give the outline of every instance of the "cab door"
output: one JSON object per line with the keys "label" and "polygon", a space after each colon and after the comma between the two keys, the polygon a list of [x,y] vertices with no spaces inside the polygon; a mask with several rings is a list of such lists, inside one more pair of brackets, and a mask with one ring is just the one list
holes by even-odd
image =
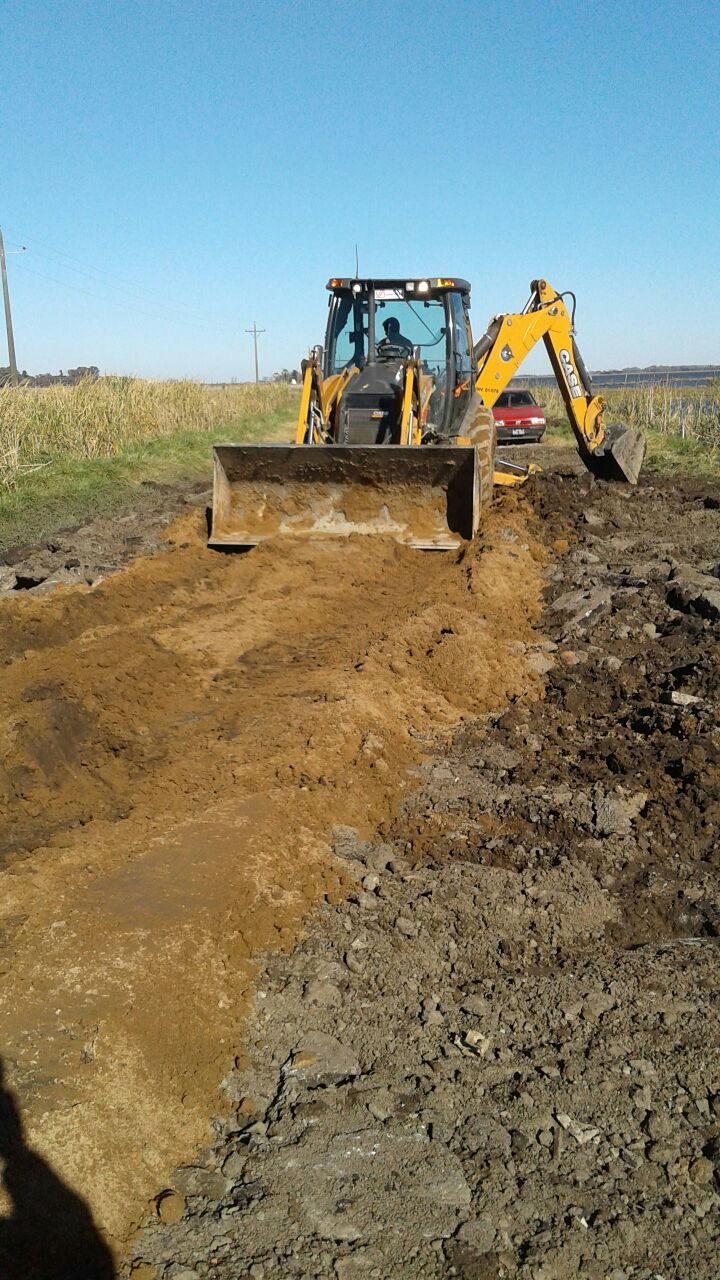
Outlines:
{"label": "cab door", "polygon": [[452,372],[452,403],[450,415],[450,435],[459,434],[459,427],[469,404],[473,388],[473,366],[471,333],[467,311],[462,294],[458,292],[454,292],[449,295],[449,310],[452,329],[452,345],[454,365]]}

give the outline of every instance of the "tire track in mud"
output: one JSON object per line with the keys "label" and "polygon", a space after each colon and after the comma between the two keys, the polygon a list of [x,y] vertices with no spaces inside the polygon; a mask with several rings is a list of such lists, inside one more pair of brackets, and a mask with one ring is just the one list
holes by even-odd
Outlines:
{"label": "tire track in mud", "polygon": [[90,590],[75,589],[0,605],[2,773],[0,777],[0,855],[4,860],[0,958],[5,976],[0,1003],[8,1070],[34,1147],[87,1199],[105,1233],[118,1241],[136,1221],[163,1172],[205,1140],[220,1080],[238,1051],[258,951],[291,948],[310,906],[344,891],[328,842],[333,826],[347,822],[369,833],[389,814],[408,782],[407,767],[422,755],[422,735],[447,733],[462,717],[482,715],[538,682],[525,654],[538,616],[544,554],[531,535],[523,499],[509,499],[489,518],[479,544],[460,554],[423,555],[377,539],[267,545],[246,556],[219,556],[206,550],[198,513],[171,526],[167,553],[143,559]]}

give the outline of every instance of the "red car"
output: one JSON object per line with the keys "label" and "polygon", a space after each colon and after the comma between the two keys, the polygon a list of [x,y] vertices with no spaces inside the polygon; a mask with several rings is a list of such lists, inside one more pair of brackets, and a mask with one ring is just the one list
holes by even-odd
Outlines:
{"label": "red car", "polygon": [[510,443],[537,442],[541,440],[546,428],[546,419],[543,411],[538,405],[532,393],[526,390],[506,390],[500,394],[493,408],[493,412],[497,430],[497,439],[499,444]]}

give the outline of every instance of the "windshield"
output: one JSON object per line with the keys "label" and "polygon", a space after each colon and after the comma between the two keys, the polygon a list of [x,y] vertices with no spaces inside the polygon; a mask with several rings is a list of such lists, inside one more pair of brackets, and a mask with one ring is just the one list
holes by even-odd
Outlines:
{"label": "windshield", "polygon": [[379,295],[384,291],[379,290],[376,296],[376,338],[377,352],[381,359],[385,352],[391,359],[399,353],[411,354],[414,347],[420,347],[420,359],[426,371],[438,374],[446,368],[446,343],[445,308],[443,299],[424,301],[383,300]]}
{"label": "windshield", "polygon": [[531,393],[527,391],[505,391],[497,398],[496,407],[507,408],[517,408],[536,405],[536,401]]}
{"label": "windshield", "polygon": [[[445,304],[442,298],[425,300],[419,299],[407,300],[382,296],[396,294],[397,290],[379,288],[376,292],[376,317],[375,321],[376,355],[380,358],[396,359],[411,355],[414,347],[420,347],[420,358],[426,372],[438,375],[446,368],[446,333]],[[362,362],[366,355],[368,306],[366,295],[339,295],[334,299],[327,344],[330,373],[338,373],[350,364]]]}

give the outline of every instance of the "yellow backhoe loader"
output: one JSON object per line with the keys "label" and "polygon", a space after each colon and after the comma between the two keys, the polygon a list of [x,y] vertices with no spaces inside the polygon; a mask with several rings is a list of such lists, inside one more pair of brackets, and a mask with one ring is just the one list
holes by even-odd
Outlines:
{"label": "yellow backhoe loader", "polygon": [[470,285],[460,278],[373,279],[331,278],[329,312],[324,348],[314,347],[304,367],[295,445],[217,445],[214,449],[214,491],[210,546],[251,546],[270,537],[384,534],[418,548],[452,548],[473,537],[495,486],[522,483],[533,469],[496,460],[493,405],[535,343],[543,339],[583,461],[597,477],[637,483],[646,445],[641,432],[604,422],[605,402],[593,393],[590,379],[575,342],[574,294],[559,294],[544,280],[532,281],[530,297],[522,312],[494,316],[482,338],[474,345],[469,317]]}

